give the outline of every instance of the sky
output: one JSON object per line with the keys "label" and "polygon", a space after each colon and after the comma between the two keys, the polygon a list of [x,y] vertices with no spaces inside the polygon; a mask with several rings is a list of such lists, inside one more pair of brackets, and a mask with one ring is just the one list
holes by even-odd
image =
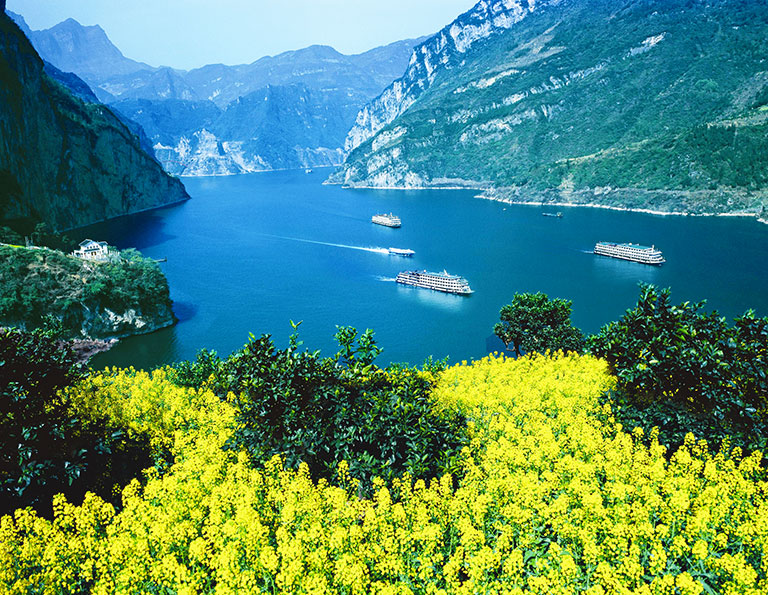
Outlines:
{"label": "sky", "polygon": [[70,17],[85,25],[99,24],[125,56],[152,65],[189,69],[212,63],[237,64],[249,63],[261,57],[316,44],[330,45],[345,54],[354,54],[399,40],[432,34],[474,5],[478,0],[7,0],[7,9],[22,15],[32,30],[46,29]]}

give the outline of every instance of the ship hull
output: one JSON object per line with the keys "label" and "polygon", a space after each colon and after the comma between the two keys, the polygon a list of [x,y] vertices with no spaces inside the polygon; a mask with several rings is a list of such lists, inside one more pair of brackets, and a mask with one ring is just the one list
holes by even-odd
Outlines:
{"label": "ship hull", "polygon": [[650,248],[644,248],[635,247],[631,244],[624,245],[612,244],[604,244],[598,243],[595,247],[594,254],[607,257],[653,266],[660,266],[666,262],[660,251]]}
{"label": "ship hull", "polygon": [[455,295],[468,296],[473,293],[466,280],[462,278],[415,272],[404,272],[397,275],[396,282],[401,284]]}

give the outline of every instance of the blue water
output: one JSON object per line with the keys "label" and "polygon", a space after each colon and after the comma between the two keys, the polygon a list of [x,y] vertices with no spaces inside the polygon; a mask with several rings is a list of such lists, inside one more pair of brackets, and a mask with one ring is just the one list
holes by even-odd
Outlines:
{"label": "blue water", "polygon": [[[418,364],[430,355],[458,360],[478,358],[502,346],[491,334],[500,309],[517,292],[541,292],[573,300],[573,322],[588,334],[635,305],[640,281],[672,287],[674,302],[708,300],[708,307],[732,319],[750,307],[768,316],[768,227],[744,218],[656,216],[588,208],[559,208],[565,215],[560,219],[541,216],[541,207],[508,205],[476,198],[473,191],[396,191],[350,190],[321,184],[328,170],[308,174],[298,171],[183,180],[192,198],[183,205],[124,218],[88,228],[82,234],[123,248],[136,247],[149,257],[169,259],[160,265],[167,275],[179,322],[175,327],[121,341],[117,347],[94,360],[93,364],[149,367],[193,357],[203,346],[226,355],[246,343],[249,334],[271,333],[279,345],[286,345],[291,321],[302,321],[301,336],[307,348],[335,353],[335,325],[373,328],[384,352],[378,362],[404,361]],[[467,298],[395,284],[398,271],[415,268],[449,272],[466,277],[475,293]],[[663,251],[668,263],[659,268],[592,255],[590,251],[598,240],[654,244]],[[372,214],[390,211],[402,217],[403,227],[392,229],[370,223]],[[389,246],[416,250],[410,259],[383,253]]]}

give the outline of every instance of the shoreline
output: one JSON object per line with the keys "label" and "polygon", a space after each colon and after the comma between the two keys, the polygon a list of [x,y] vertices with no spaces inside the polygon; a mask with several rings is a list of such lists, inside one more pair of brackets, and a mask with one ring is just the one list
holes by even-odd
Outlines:
{"label": "shoreline", "polygon": [[342,164],[338,165],[322,165],[310,167],[284,168],[265,169],[252,171],[209,174],[202,175],[192,174],[169,174],[180,178],[190,178],[188,179],[211,177],[228,177],[232,176],[256,174],[275,172],[296,171],[306,171],[307,168],[313,170],[320,169],[339,168]]}
{"label": "shoreline", "polygon": [[416,187],[394,186],[352,185],[326,180],[323,185],[340,185],[343,189],[392,190],[406,191],[411,190],[477,190],[482,191],[474,196],[477,198],[516,205],[578,207],[596,208],[661,216],[710,217],[733,217],[752,218],[763,224],[768,224],[768,218],[760,218],[756,212],[714,212],[694,213],[683,211],[665,211],[646,208],[639,208],[611,205],[589,202],[581,203],[577,202],[530,200],[516,200],[499,195],[488,194],[496,190],[485,185],[439,186],[420,186]]}
{"label": "shoreline", "polygon": [[146,208],[115,216],[103,219],[79,226],[61,229],[56,233],[65,233],[73,231],[81,230],[88,227],[130,216],[151,211],[178,206],[192,199],[189,195],[187,197],[173,202]]}
{"label": "shoreline", "polygon": [[119,342],[119,338],[110,338],[108,339],[81,339],[65,340],[61,343],[68,344],[75,353],[79,363],[88,363],[92,357],[98,354],[107,352]]}
{"label": "shoreline", "polygon": [[759,223],[768,224],[768,219],[762,219],[757,216],[757,213],[743,213],[735,212],[713,213],[692,213],[681,211],[662,211],[644,208],[636,208],[594,203],[577,203],[545,201],[517,201],[507,198],[490,196],[483,194],[479,194],[474,196],[476,198],[517,205],[544,206],[580,207],[606,209],[610,210],[641,213],[659,216],[700,217],[732,217],[755,218]]}

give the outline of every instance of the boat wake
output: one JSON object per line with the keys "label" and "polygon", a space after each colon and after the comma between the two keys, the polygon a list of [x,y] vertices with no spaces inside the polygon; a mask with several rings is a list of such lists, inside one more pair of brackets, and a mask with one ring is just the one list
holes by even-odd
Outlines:
{"label": "boat wake", "polygon": [[363,251],[382,254],[389,254],[389,250],[387,248],[375,247],[369,247],[357,246],[335,243],[325,242],[299,238],[272,235],[268,234],[262,234],[272,237],[280,239],[327,246],[341,248]]}
{"label": "boat wake", "polygon": [[396,278],[392,277],[378,276],[375,278],[379,281],[386,282],[395,282],[396,280]]}

